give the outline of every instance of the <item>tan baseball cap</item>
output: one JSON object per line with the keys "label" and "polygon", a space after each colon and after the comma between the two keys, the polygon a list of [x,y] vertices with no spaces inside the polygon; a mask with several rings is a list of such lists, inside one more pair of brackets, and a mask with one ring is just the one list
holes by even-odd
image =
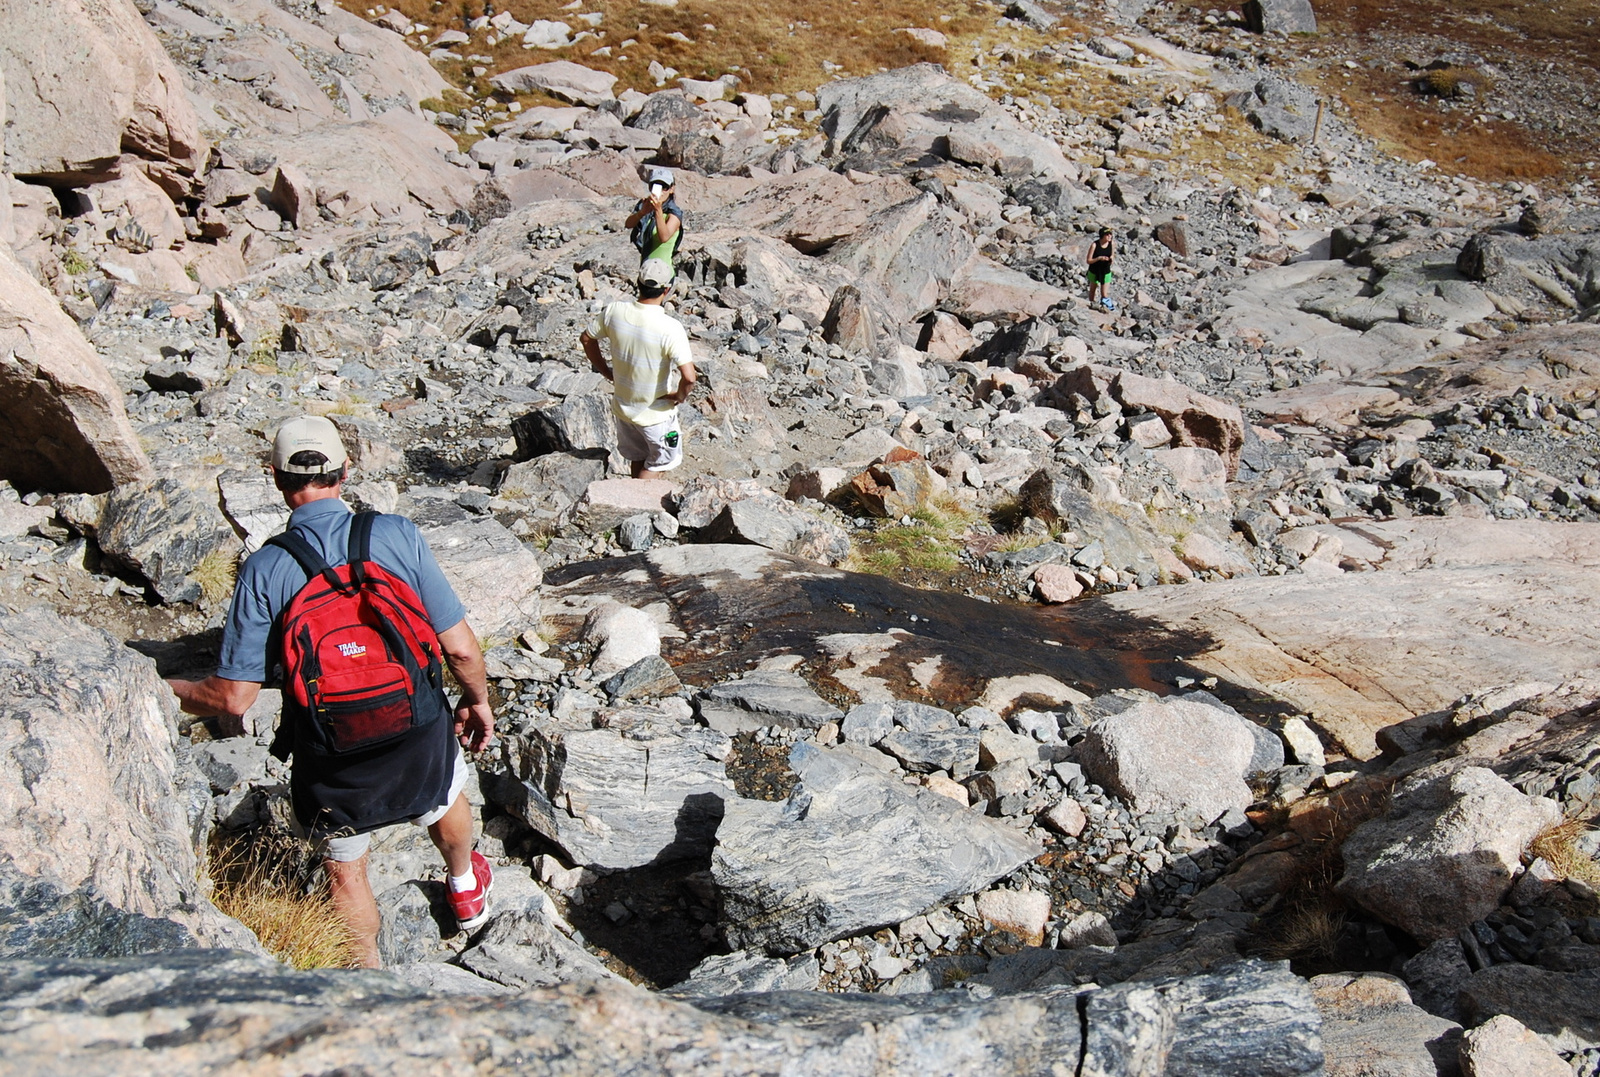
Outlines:
{"label": "tan baseball cap", "polygon": [[640,284],[658,288],[663,288],[671,284],[675,276],[675,270],[671,263],[662,259],[651,258],[644,261],[639,269],[638,280]]}
{"label": "tan baseball cap", "polygon": [[[286,422],[278,429],[273,439],[272,466],[275,470],[292,474],[318,474],[336,470],[344,465],[348,459],[345,448],[335,425],[324,416],[304,416]],[[312,465],[297,465],[289,463],[292,456],[303,451],[314,451],[326,458],[326,462]]]}

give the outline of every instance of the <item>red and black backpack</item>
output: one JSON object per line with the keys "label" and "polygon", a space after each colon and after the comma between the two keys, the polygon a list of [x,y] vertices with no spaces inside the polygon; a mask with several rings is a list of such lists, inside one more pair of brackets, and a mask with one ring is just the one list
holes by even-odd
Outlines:
{"label": "red and black backpack", "polygon": [[281,729],[295,758],[291,787],[297,816],[315,833],[342,830],[358,832],[424,814],[440,805],[440,781],[447,789],[454,752],[437,635],[414,588],[369,557],[375,513],[361,512],[351,518],[346,564],[332,568],[303,536],[290,530],[267,541],[294,556],[309,580],[280,613],[276,635],[283,671],[283,713]]}

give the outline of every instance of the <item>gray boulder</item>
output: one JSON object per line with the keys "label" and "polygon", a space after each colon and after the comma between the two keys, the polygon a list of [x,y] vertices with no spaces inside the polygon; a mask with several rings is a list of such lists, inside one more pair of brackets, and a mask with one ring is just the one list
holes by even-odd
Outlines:
{"label": "gray boulder", "polygon": [[951,729],[925,732],[911,732],[899,730],[880,739],[877,743],[879,748],[893,755],[907,770],[926,773],[936,770],[948,771],[958,779],[968,776],[977,768],[979,753],[979,733],[969,729]]}
{"label": "gray boulder", "polygon": [[221,914],[206,900],[192,808],[205,800],[202,778],[198,798],[190,795],[191,773],[176,756],[176,702],[150,662],[107,633],[37,607],[17,614],[0,613],[0,677],[7,686],[0,712],[6,747],[0,754],[0,789],[15,791],[0,800],[0,863],[12,863],[20,873],[69,895],[83,888],[108,907],[155,920],[174,920],[202,943],[255,948],[255,939],[243,925]]}
{"label": "gray boulder", "polygon": [[1559,1049],[1570,1052],[1600,1045],[1600,971],[1562,972],[1509,962],[1486,968],[1474,974],[1460,990],[1458,1001],[1463,1022],[1476,1027],[1498,1013],[1514,1017],[1526,1027],[1545,1036]]}
{"label": "gray boulder", "polygon": [[62,958],[120,957],[177,950],[199,945],[187,928],[173,920],[148,916],[114,907],[87,887],[67,892],[47,881],[22,874],[11,861],[0,861],[0,958]]}
{"label": "gray boulder", "polygon": [[572,983],[589,983],[620,979],[582,946],[581,938],[562,922],[549,904],[508,912],[495,916],[483,931],[476,944],[461,955],[458,964],[485,979],[518,990]]}
{"label": "gray boulder", "polygon": [[1317,33],[1317,22],[1310,0],[1246,0],[1241,9],[1249,28],[1256,33]]}
{"label": "gray boulder", "polygon": [[730,734],[773,725],[814,729],[843,717],[843,712],[820,697],[798,673],[773,670],[755,670],[738,679],[704,689],[696,701],[701,718],[711,727]]}
{"label": "gray boulder", "polygon": [[677,732],[624,734],[612,729],[549,730],[537,728],[506,746],[517,780],[503,797],[509,809],[537,832],[566,851],[574,863],[626,869],[662,860],[706,854],[713,842],[726,802],[735,797],[723,763],[731,747],[727,737],[720,732],[690,727]]}
{"label": "gray boulder", "polygon": [[215,472],[207,469],[192,469],[168,473],[150,483],[119,486],[108,495],[94,531],[101,552],[113,562],[144,576],[162,602],[196,602],[204,596],[214,601],[224,601],[229,590],[227,573],[240,550],[240,542],[221,510]]}
{"label": "gray boulder", "polygon": [[1247,721],[1231,712],[1193,701],[1148,699],[1093,721],[1079,748],[1082,765],[1093,780],[1127,800],[1136,811],[1170,811],[1207,824],[1230,809],[1246,809],[1253,799],[1245,778],[1256,746]]}
{"label": "gray boulder", "polygon": [[1562,819],[1560,807],[1551,800],[1526,796],[1487,768],[1465,767],[1448,773],[1432,766],[1412,776],[1396,789],[1389,812],[1358,827],[1343,844],[1344,872],[1336,891],[1374,916],[1426,942],[1448,937],[1495,910],[1509,890],[1524,850],[1539,832]]}
{"label": "gray boulder", "polygon": [[894,705],[886,703],[864,703],[856,706],[846,713],[840,724],[841,734],[847,743],[874,745],[894,731]]}
{"label": "gray boulder", "polygon": [[828,565],[835,565],[846,559],[853,550],[848,534],[842,527],[824,520],[784,499],[772,494],[729,503],[701,533],[701,541],[716,543],[747,543]]}
{"label": "gray boulder", "polygon": [[517,460],[526,460],[550,453],[588,453],[596,450],[613,451],[616,445],[610,393],[590,393],[551,401],[514,420],[511,425],[517,448]]}
{"label": "gray boulder", "polygon": [[442,938],[447,934],[454,934],[456,929],[446,901],[444,883],[412,880],[376,895],[381,921],[378,943],[379,951],[385,966],[444,959],[449,953],[441,953]]}
{"label": "gray boulder", "polygon": [[1287,964],[1250,960],[1207,975],[1121,984],[1089,993],[1082,1012],[1086,1033],[1080,1074],[1110,1077],[1142,1077],[1149,1074],[1200,1077],[1262,1077],[1269,1074],[1322,1074],[1323,1068],[1320,1021],[1307,984],[1288,970]]}
{"label": "gray boulder", "polygon": [[674,995],[695,998],[713,998],[730,995],[778,991],[816,991],[820,978],[820,965],[814,955],[804,954],[786,959],[766,957],[760,954],[742,950],[730,954],[709,956],[698,964],[687,979],[672,989]]}
{"label": "gray boulder", "polygon": [[205,742],[194,747],[192,754],[195,763],[210,783],[212,791],[219,794],[227,792],[241,785],[258,781],[265,777],[269,758],[266,744],[253,738],[233,737],[221,740]]}
{"label": "gray boulder", "polygon": [[966,813],[948,799],[904,783],[837,752],[825,751],[802,741],[791,753],[790,762],[800,781],[785,803],[730,800],[713,855],[712,870],[721,892],[726,934],[733,945],[790,954],[885,924],[896,923],[965,894],[976,892],[1036,856],[1042,847],[1009,825]]}
{"label": "gray boulder", "polygon": [[[15,961],[0,975],[0,1021],[7,1030],[7,1057],[16,1069],[41,1072],[153,1072],[188,1077],[255,1065],[268,1056],[286,1072],[413,1071],[430,1044],[439,1060],[458,1057],[462,1041],[492,1045],[475,1066],[485,1074],[540,1071],[569,1077],[600,1073],[700,1074],[826,1073],[836,1077],[907,1077],[937,1072],[959,1077],[1022,1077],[1049,1071],[1049,1063],[1067,1059],[1063,1072],[1073,1073],[1088,1036],[1169,1044],[1163,1067],[1100,1069],[1100,1073],[1210,1077],[1296,1077],[1321,1072],[1316,1012],[1304,983],[1279,965],[1248,962],[1218,973],[1079,994],[1069,990],[977,1001],[958,993],[892,997],[781,992],[682,1002],[609,979],[575,990],[530,990],[486,1004],[440,1001],[458,993],[457,983],[438,991],[388,972],[340,970],[296,971],[263,959],[222,951],[196,951],[110,961]],[[147,1015],[158,1011],[164,1027],[206,1030],[202,1048],[186,1036],[151,1035]]]}

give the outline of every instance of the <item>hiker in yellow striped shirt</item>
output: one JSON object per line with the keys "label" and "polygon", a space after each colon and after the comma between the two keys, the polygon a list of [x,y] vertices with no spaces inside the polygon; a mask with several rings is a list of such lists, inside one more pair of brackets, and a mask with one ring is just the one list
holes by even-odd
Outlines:
{"label": "hiker in yellow striped shirt", "polygon": [[[674,272],[670,262],[650,257],[642,262],[638,278],[638,297],[635,301],[609,303],[580,338],[592,368],[614,384],[613,410],[621,455],[630,461],[634,478],[657,478],[682,464],[682,436],[677,420],[677,405],[686,400],[698,378],[683,325],[661,308],[671,288]],[[603,340],[612,358],[608,364],[600,347]]]}

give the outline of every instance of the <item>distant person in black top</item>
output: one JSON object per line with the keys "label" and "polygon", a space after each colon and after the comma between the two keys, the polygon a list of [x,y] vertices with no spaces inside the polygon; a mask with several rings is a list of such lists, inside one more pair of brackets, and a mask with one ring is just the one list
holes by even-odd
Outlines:
{"label": "distant person in black top", "polygon": [[1115,304],[1108,295],[1108,287],[1113,275],[1112,270],[1115,248],[1112,231],[1109,227],[1102,227],[1095,242],[1090,245],[1087,259],[1090,303],[1108,311],[1115,309]]}

